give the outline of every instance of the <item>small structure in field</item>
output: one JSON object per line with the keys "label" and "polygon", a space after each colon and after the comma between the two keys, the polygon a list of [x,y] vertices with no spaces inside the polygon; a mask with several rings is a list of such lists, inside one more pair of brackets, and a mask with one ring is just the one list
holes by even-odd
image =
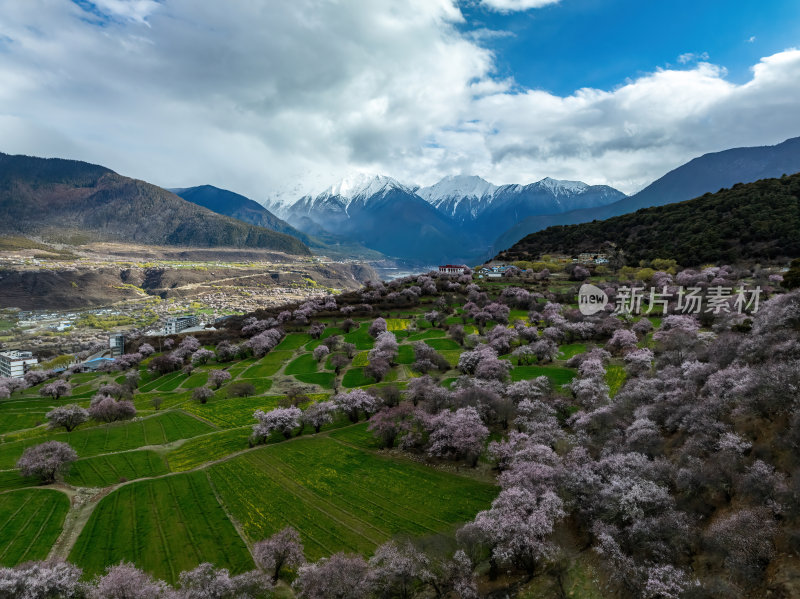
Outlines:
{"label": "small structure in field", "polygon": [[467,273],[469,269],[466,265],[441,265],[437,268],[440,274],[461,275]]}

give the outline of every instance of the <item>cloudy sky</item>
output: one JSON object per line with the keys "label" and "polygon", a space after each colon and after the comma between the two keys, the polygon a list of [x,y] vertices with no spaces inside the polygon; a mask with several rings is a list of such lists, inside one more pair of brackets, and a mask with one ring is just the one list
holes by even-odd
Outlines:
{"label": "cloudy sky", "polygon": [[408,183],[429,184],[448,174],[478,174],[495,183],[530,182],[546,176],[608,184],[631,193],[698,154],[738,146],[773,144],[800,133],[800,10],[797,0],[734,2],[727,0],[459,0],[0,0],[0,152],[83,159],[170,188],[212,183],[261,200],[319,190],[354,170],[387,174]]}

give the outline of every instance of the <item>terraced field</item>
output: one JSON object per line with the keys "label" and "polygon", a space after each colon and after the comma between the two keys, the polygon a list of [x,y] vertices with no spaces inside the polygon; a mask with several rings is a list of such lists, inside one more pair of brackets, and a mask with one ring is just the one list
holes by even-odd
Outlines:
{"label": "terraced field", "polygon": [[252,430],[250,426],[238,428],[201,436],[188,441],[167,454],[167,461],[172,472],[181,472],[196,468],[210,461],[220,459],[232,453],[247,449]]}
{"label": "terraced field", "polygon": [[[364,423],[354,425],[342,414],[315,435],[311,426],[289,441],[276,432],[264,447],[250,447],[254,411],[286,405],[288,395],[300,393],[315,401],[329,400],[334,389],[403,387],[415,376],[413,343],[420,340],[440,353],[453,368],[436,374],[447,387],[461,374],[454,369],[464,348],[441,329],[420,318],[427,309],[395,312],[386,322],[400,344],[395,365],[380,384],[364,374],[374,342],[368,331],[371,319],[358,318],[358,327],[348,333],[329,325],[317,341],[304,332],[291,332],[267,356],[204,364],[191,371],[160,375],[147,371],[147,360],[140,367],[141,383],[132,398],[138,412],[136,420],[108,425],[89,422],[70,433],[51,431],[41,424],[52,407],[75,402],[85,407],[103,382],[125,382],[122,374],[85,373],[72,376],[73,394],[56,401],[38,396],[37,386],[0,403],[0,565],[47,557],[62,531],[70,507],[69,496],[60,490],[36,488],[38,481],[21,477],[14,468],[25,448],[51,439],[69,443],[79,455],[63,483],[93,496],[75,532],[59,540],[55,549],[93,575],[121,560],[130,561],[158,577],[174,582],[181,571],[207,560],[236,573],[254,566],[247,546],[291,524],[300,532],[309,560],[343,550],[369,555],[377,545],[396,536],[446,536],[490,504],[497,492],[490,473],[450,472],[382,451]],[[513,367],[511,380],[548,376],[556,387],[571,381],[576,371],[565,367],[564,360],[587,349],[584,344],[569,344],[553,364]],[[352,360],[335,373],[331,358],[318,362],[310,352],[333,334],[358,348]],[[192,400],[193,390],[206,385],[211,369],[224,369],[232,376],[205,404]],[[624,381],[624,369],[610,366],[607,379],[613,394]],[[453,323],[463,324],[468,334],[478,330],[468,319],[453,315]]]}
{"label": "terraced field", "polygon": [[129,480],[158,475],[168,472],[168,468],[164,459],[158,452],[146,450],[138,450],[111,454],[81,459],[74,463],[65,481],[75,486],[90,487],[105,487]]}
{"label": "terraced field", "polygon": [[60,533],[70,503],[66,494],[58,491],[46,489],[21,490],[0,494],[0,565],[13,566],[26,561],[45,559]]}
{"label": "terraced field", "polygon": [[368,554],[375,546],[397,534],[427,535],[449,530],[454,524],[465,521],[489,505],[497,490],[494,486],[467,478],[437,471],[412,462],[393,460],[337,442],[334,438],[308,437],[259,449],[210,467],[210,475],[223,501],[251,541],[264,538],[290,524],[300,531],[309,558],[313,559],[342,550]]}
{"label": "terraced field", "polygon": [[253,413],[259,409],[266,411],[276,407],[281,396],[260,396],[258,397],[234,398],[220,398],[214,399],[205,404],[193,402],[187,402],[184,407],[186,411],[197,416],[210,423],[221,428],[230,428],[253,424]]}
{"label": "terraced field", "polygon": [[190,569],[207,560],[236,574],[253,568],[253,563],[246,545],[239,535],[219,502],[205,472],[194,472],[125,485],[101,500],[79,537],[69,557],[89,575],[100,573],[110,564],[129,561],[163,579],[174,582],[182,570]]}
{"label": "terraced field", "polygon": [[186,439],[215,430],[215,428],[181,411],[168,411],[157,415],[128,422],[79,429],[72,432],[53,433],[20,441],[0,445],[0,469],[7,470],[14,468],[17,461],[26,447],[40,443],[46,440],[55,440],[65,442],[71,445],[80,457],[85,457],[128,450],[150,445],[160,445],[180,439]]}

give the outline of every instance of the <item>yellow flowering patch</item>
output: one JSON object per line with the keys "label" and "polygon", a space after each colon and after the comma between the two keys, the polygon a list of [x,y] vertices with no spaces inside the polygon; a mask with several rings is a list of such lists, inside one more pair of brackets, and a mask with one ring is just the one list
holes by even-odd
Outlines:
{"label": "yellow flowering patch", "polygon": [[364,367],[369,364],[368,355],[368,351],[364,351],[359,353],[353,358],[352,367]]}
{"label": "yellow flowering patch", "polygon": [[386,319],[387,329],[389,331],[400,331],[407,330],[409,327],[411,322],[410,319]]}

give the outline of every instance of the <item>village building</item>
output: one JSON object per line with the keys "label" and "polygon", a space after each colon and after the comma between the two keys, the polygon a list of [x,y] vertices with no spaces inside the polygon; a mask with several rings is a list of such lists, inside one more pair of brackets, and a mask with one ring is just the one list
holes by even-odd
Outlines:
{"label": "village building", "polygon": [[31,352],[25,351],[7,351],[5,352],[0,352],[0,376],[5,377],[22,378],[27,371],[33,366],[38,364],[38,360]]}
{"label": "village building", "polygon": [[440,274],[448,274],[457,275],[466,274],[469,269],[466,265],[441,265],[437,268]]}
{"label": "village building", "polygon": [[125,336],[122,334],[115,334],[110,337],[109,342],[109,347],[113,356],[118,356],[124,354],[125,342]]}
{"label": "village building", "polygon": [[187,315],[168,319],[163,330],[167,335],[176,334],[182,331],[197,326],[199,323],[199,318],[195,315]]}
{"label": "village building", "polygon": [[573,258],[572,261],[583,264],[609,264],[609,258],[607,254],[596,252],[584,252]]}

